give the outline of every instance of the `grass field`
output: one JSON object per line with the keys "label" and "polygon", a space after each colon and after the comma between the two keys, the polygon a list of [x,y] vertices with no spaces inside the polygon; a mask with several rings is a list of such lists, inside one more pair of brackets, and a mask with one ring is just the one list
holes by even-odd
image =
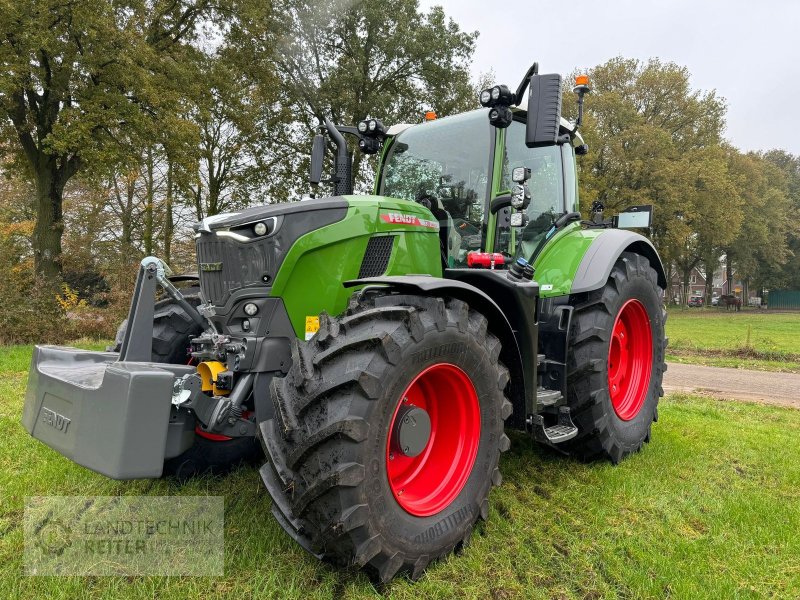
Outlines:
{"label": "grass field", "polygon": [[[502,457],[503,485],[492,493],[490,521],[479,526],[468,549],[432,567],[416,585],[403,578],[378,591],[363,574],[336,571],[310,557],[285,535],[269,513],[270,502],[255,468],[244,467],[227,477],[204,477],[182,486],[170,480],[115,482],[73,464],[28,436],[19,421],[31,348],[0,349],[0,598],[349,598],[485,598],[798,598],[800,587],[800,411],[674,395],[663,400],[651,444],[616,468],[607,463],[583,464],[536,447],[524,436],[514,436],[512,449]],[[226,575],[220,578],[138,577],[28,577],[23,575],[22,509],[25,496],[38,495],[223,495],[226,503]]]}
{"label": "grass field", "polygon": [[800,372],[800,313],[770,313],[762,311],[744,311],[737,313],[716,309],[670,310],[666,330],[669,339],[668,360],[728,367],[747,368],[776,371]]}

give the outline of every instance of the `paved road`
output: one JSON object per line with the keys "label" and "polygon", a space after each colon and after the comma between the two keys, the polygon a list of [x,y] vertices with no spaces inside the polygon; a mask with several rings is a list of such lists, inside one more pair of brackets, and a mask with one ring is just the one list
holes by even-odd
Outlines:
{"label": "paved road", "polygon": [[664,378],[663,387],[666,393],[679,391],[688,392],[703,392],[721,398],[746,400],[791,407],[800,408],[800,374],[782,373],[703,366],[677,363],[669,363]]}

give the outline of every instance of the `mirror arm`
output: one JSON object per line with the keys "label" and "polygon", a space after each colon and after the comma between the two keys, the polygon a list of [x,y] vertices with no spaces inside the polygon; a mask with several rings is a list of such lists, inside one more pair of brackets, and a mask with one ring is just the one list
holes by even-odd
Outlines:
{"label": "mirror arm", "polygon": [[510,194],[506,194],[497,197],[492,200],[490,206],[490,213],[495,214],[504,208],[511,206],[511,201],[512,197]]}
{"label": "mirror arm", "polygon": [[363,137],[362,136],[356,127],[350,126],[336,126],[336,128],[340,133],[345,134],[349,134],[354,135],[359,138]]}
{"label": "mirror arm", "polygon": [[555,221],[553,225],[557,230],[565,226],[569,223],[575,221],[580,221],[582,218],[581,213],[577,212],[569,212],[564,214]]}
{"label": "mirror arm", "polygon": [[515,98],[515,105],[519,106],[521,104],[525,91],[525,90],[529,83],[532,76],[538,74],[538,69],[539,67],[538,62],[534,62],[532,66],[528,70],[525,75],[522,81],[519,85],[516,91]]}

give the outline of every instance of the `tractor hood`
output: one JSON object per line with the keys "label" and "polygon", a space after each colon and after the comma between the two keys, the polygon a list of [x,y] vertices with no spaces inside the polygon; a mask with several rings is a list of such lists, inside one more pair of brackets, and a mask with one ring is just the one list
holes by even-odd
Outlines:
{"label": "tractor hood", "polygon": [[245,288],[257,288],[267,291],[271,286],[286,255],[298,238],[308,233],[344,219],[348,209],[348,202],[340,196],[296,202],[259,206],[236,212],[209,217],[194,226],[196,242],[198,269],[204,299],[218,307],[226,304],[233,292]]}

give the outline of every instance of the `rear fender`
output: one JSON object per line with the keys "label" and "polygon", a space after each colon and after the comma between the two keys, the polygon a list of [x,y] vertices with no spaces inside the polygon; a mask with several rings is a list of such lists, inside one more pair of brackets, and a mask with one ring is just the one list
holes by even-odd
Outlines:
{"label": "rear fender", "polygon": [[648,239],[641,235],[630,231],[617,229],[609,229],[603,231],[592,243],[584,255],[575,274],[572,284],[571,293],[575,294],[599,289],[605,285],[616,262],[623,252],[631,252],[645,256],[658,275],[658,285],[663,289],[667,289],[665,271],[661,260],[654,246]]}

